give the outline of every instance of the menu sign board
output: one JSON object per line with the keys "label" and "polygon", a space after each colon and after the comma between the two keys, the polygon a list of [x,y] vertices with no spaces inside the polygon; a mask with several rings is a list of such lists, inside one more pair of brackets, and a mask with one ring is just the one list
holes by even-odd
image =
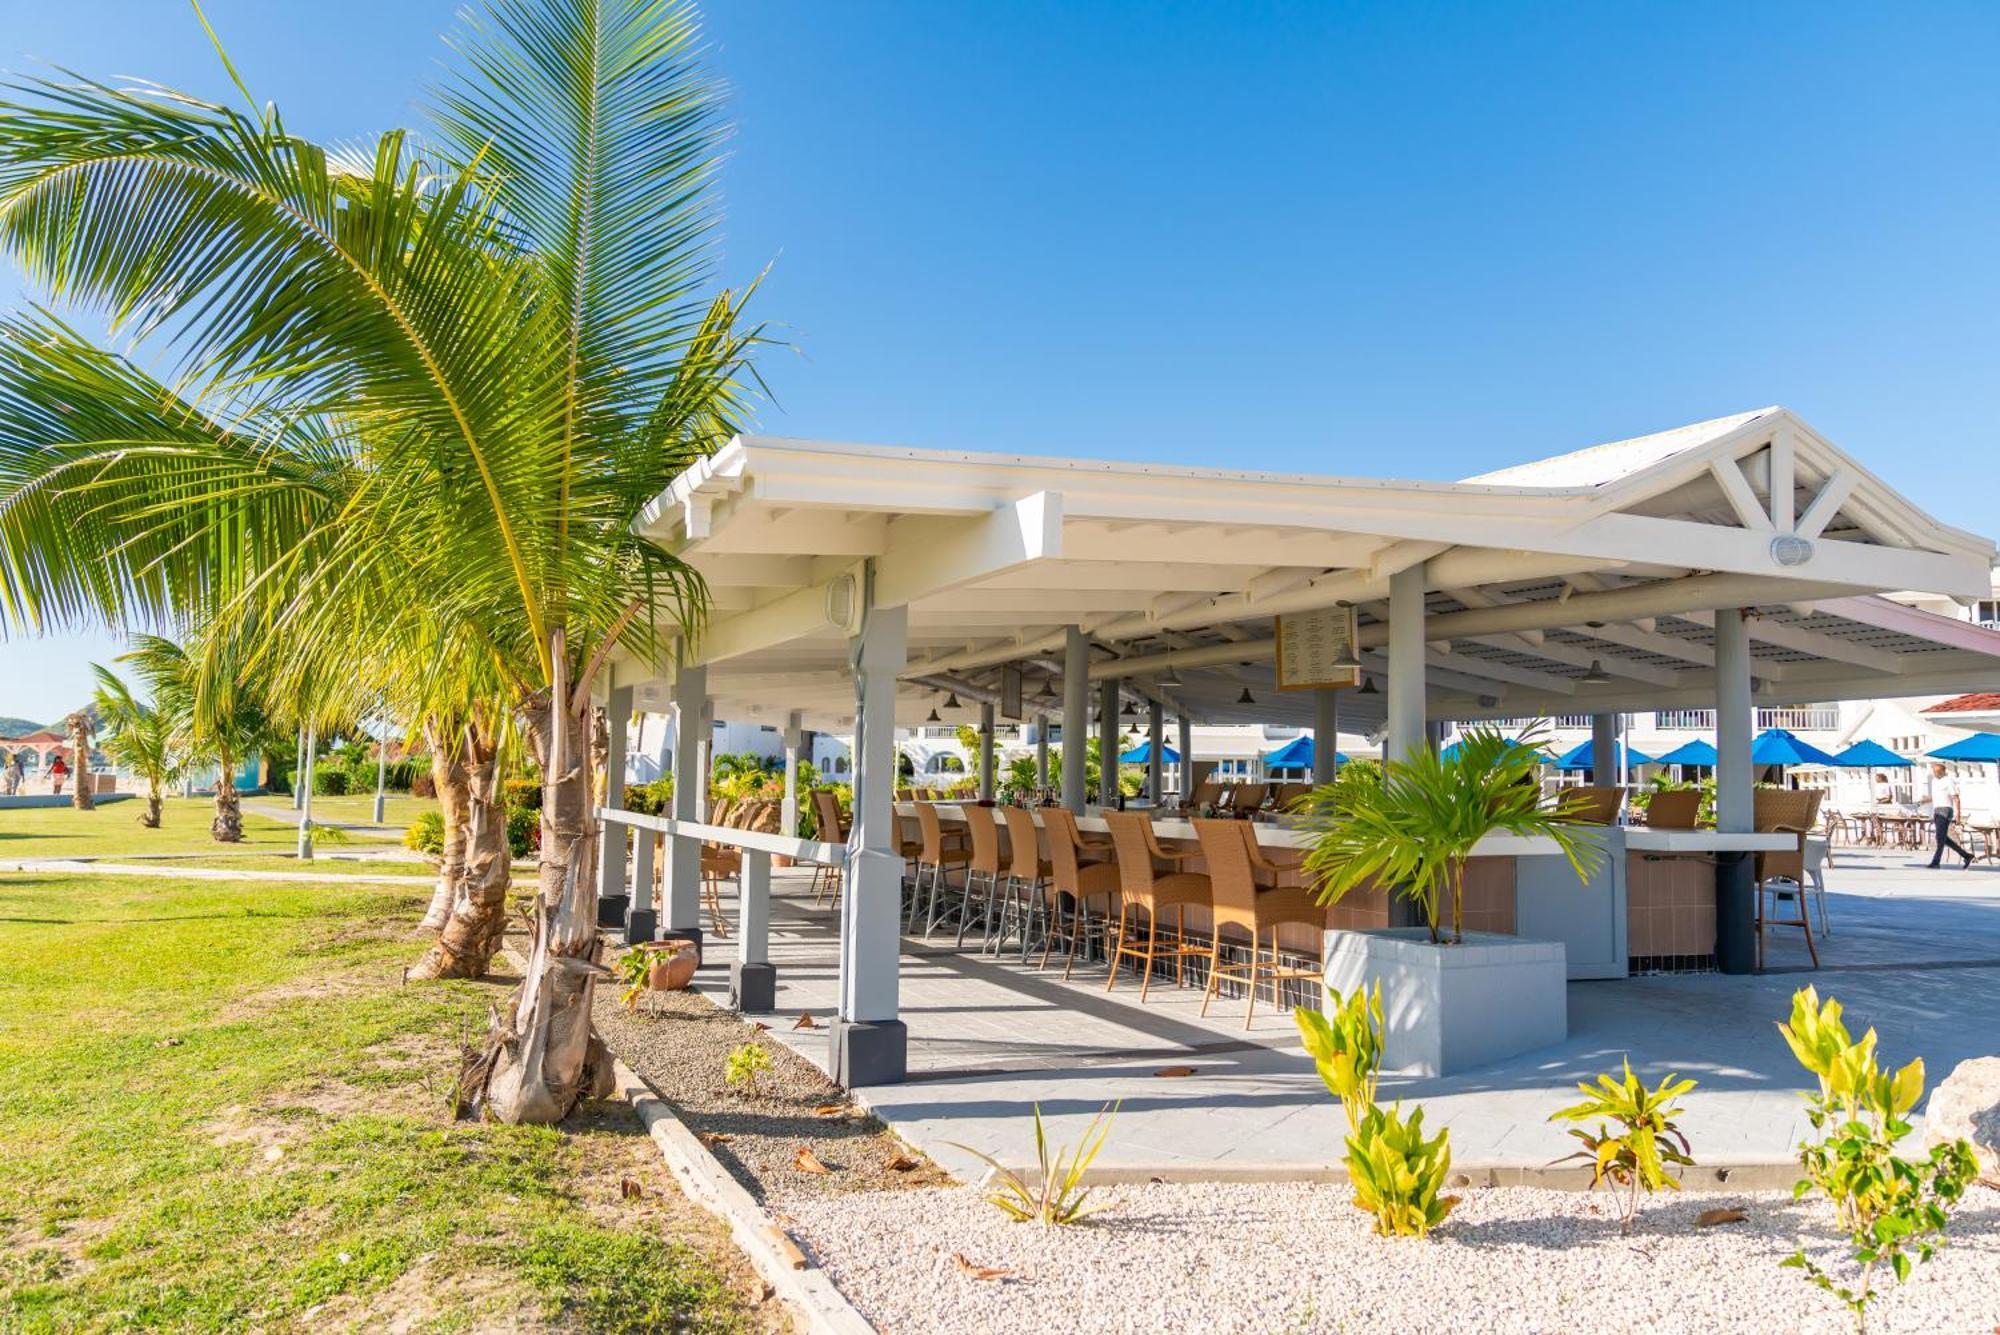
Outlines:
{"label": "menu sign board", "polygon": [[1302,690],[1359,686],[1361,673],[1358,666],[1336,667],[1343,662],[1356,664],[1356,611],[1350,607],[1333,607],[1277,617],[1276,677],[1279,690]]}
{"label": "menu sign board", "polygon": [[1009,665],[1001,670],[999,716],[1010,721],[1019,721],[1025,718],[1023,707],[1023,680],[1020,668]]}

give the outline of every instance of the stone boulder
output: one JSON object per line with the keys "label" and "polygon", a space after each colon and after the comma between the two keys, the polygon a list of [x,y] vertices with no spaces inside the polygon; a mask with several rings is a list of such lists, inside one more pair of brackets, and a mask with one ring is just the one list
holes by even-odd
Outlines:
{"label": "stone boulder", "polygon": [[1965,1060],[1933,1088],[1925,1109],[1925,1147],[1962,1138],[1972,1143],[1979,1161],[1981,1182],[2000,1189],[2000,1057],[1989,1056]]}

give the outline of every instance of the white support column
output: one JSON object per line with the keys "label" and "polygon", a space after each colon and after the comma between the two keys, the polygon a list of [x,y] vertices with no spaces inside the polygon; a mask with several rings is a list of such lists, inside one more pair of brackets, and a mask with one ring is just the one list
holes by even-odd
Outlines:
{"label": "white support column", "polygon": [[1148,734],[1147,796],[1155,807],[1164,806],[1164,706],[1157,698],[1149,701]]}
{"label": "white support column", "polygon": [[1314,691],[1314,750],[1313,783],[1321,785],[1333,782],[1337,772],[1338,728],[1338,691],[1331,688],[1321,688]]}
{"label": "white support column", "polygon": [[1192,742],[1192,722],[1189,716],[1184,712],[1179,715],[1177,723],[1178,749],[1180,756],[1178,779],[1180,800],[1184,805],[1191,800],[1193,793],[1193,771],[1194,760]]}
{"label": "white support column", "polygon": [[633,856],[632,861],[631,896],[625,916],[627,945],[634,945],[655,939],[660,910],[655,902],[656,856],[662,837],[652,829],[636,829],[632,835]]}
{"label": "white support column", "polygon": [[849,835],[845,893],[842,898],[838,1012],[830,1035],[830,1068],[834,1080],[845,1087],[901,1082],[907,1072],[907,1033],[899,1017],[902,858],[899,821],[894,804],[896,779],[895,712],[897,678],[907,662],[908,608],[869,606],[850,656],[855,672],[856,722],[853,817]]}
{"label": "white support column", "polygon": [[713,699],[704,698],[701,702],[699,717],[700,752],[699,761],[699,782],[696,789],[697,797],[697,819],[706,822],[710,807],[709,790],[713,780],[714,752],[713,738],[715,717]]}
{"label": "white support column", "polygon": [[791,711],[783,735],[784,757],[784,792],[781,802],[781,832],[788,837],[796,837],[798,829],[798,768],[803,735],[802,714],[798,711]]}
{"label": "white support column", "polygon": [[1081,814],[1087,802],[1086,779],[1088,725],[1088,696],[1089,644],[1080,627],[1070,625],[1066,630],[1064,654],[1063,687],[1062,802],[1072,813]]}
{"label": "white support column", "polygon": [[1035,726],[1036,730],[1036,786],[1038,790],[1046,790],[1049,785],[1049,738],[1050,720],[1045,714],[1039,717]]}
{"label": "white support column", "polygon": [[1617,720],[1615,714],[1597,713],[1591,716],[1592,734],[1592,769],[1590,781],[1595,786],[1608,786],[1618,782]]}
{"label": "white support column", "polygon": [[768,957],[771,854],[759,849],[744,850],[738,911],[738,958],[731,966],[730,1003],[740,1013],[765,1013],[775,1009],[775,969]]}
{"label": "white support column", "polygon": [[385,823],[386,787],[386,756],[387,748],[386,739],[377,740],[378,764],[378,783],[373,805],[373,823],[379,826]]}
{"label": "white support column", "polygon": [[[679,667],[672,692],[676,723],[672,814],[676,820],[694,822],[702,820],[710,730],[707,723],[706,665]],[[662,910],[664,934],[701,942],[700,909],[700,840],[670,836],[667,840],[666,871]]]}
{"label": "white support column", "polygon": [[1100,782],[1098,798],[1101,809],[1116,808],[1118,793],[1118,751],[1120,686],[1117,678],[1106,678],[1100,683],[1099,718]]}
{"label": "white support column", "polygon": [[[605,821],[600,828],[599,873],[599,927],[613,927],[623,924],[631,901],[626,888],[628,828]],[[633,687],[613,687],[608,694],[605,806],[612,809],[623,809],[625,798],[625,778],[628,748],[628,726],[633,704]]]}
{"label": "white support column", "polygon": [[981,701],[979,707],[977,772],[977,795],[980,801],[992,801],[995,795],[995,709],[991,699]]}
{"label": "white support column", "polygon": [[1426,566],[1422,562],[1390,576],[1386,688],[1387,736],[1384,754],[1387,759],[1406,759],[1426,744],[1425,625]]}
{"label": "white support column", "polygon": [[1750,642],[1740,609],[1722,609],[1715,614],[1714,633],[1717,693],[1717,830],[1724,832],[1748,832],[1753,828],[1754,802],[1750,752],[1754,722],[1752,698]]}

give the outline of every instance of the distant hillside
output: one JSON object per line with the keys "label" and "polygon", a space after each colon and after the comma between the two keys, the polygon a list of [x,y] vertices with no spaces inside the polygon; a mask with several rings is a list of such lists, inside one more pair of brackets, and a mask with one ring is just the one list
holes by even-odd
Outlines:
{"label": "distant hillside", "polygon": [[43,725],[21,718],[0,716],[0,737],[19,737],[40,730]]}

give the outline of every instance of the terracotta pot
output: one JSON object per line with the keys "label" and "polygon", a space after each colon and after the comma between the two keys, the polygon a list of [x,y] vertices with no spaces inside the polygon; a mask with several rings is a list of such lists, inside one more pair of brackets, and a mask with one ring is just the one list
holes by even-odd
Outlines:
{"label": "terracotta pot", "polygon": [[694,942],[683,938],[672,938],[648,944],[644,947],[650,957],[647,978],[648,987],[652,990],[681,990],[687,987],[695,974],[698,962],[698,953]]}

